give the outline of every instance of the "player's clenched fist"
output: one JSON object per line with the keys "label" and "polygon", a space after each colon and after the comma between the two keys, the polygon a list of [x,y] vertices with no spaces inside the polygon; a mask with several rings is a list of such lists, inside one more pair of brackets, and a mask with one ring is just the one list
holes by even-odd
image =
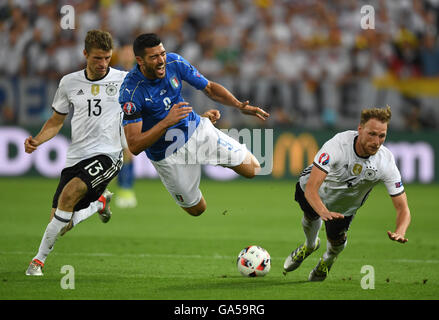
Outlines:
{"label": "player's clenched fist", "polygon": [[210,122],[211,121],[213,125],[214,124],[220,119],[221,115],[219,110],[214,109],[210,109],[201,115],[201,117],[204,117],[209,118]]}
{"label": "player's clenched fist", "polygon": [[32,136],[30,136],[25,140],[24,145],[26,154],[27,153],[31,153],[37,149],[38,143]]}

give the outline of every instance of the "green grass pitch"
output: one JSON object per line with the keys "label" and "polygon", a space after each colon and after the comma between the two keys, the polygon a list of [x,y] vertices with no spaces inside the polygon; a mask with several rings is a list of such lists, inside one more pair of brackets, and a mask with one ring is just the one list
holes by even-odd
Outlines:
{"label": "green grass pitch", "polygon": [[[208,204],[208,210],[199,217],[189,216],[176,205],[159,180],[137,180],[135,186],[139,204],[135,209],[120,209],[112,205],[113,216],[108,224],[102,224],[96,215],[79,225],[57,241],[53,253],[47,258],[43,277],[25,277],[25,270],[37,250],[49,216],[52,196],[58,180],[35,178],[1,178],[0,183],[1,196],[0,231],[0,299],[70,299],[221,300],[364,299],[368,300],[395,299],[439,299],[439,244],[437,238],[439,222],[438,207],[439,185],[405,185],[412,214],[412,223],[407,234],[409,243],[401,244],[388,240],[386,231],[395,229],[395,211],[383,185],[376,187],[353,221],[348,236],[348,244],[334,265],[328,278],[323,283],[309,283],[306,278],[327,247],[324,229],[320,232],[322,247],[307,259],[299,269],[284,276],[281,271],[285,257],[304,240],[299,206],[293,200],[294,181],[241,180],[230,182],[201,181],[201,188]],[[268,250],[272,258],[272,269],[264,278],[245,278],[239,275],[236,266],[236,258],[241,249],[252,244],[260,245]],[[65,264],[74,267],[75,289],[62,289],[61,282],[65,274],[60,271]],[[360,272],[365,265],[372,266],[374,271],[374,289],[362,289],[362,278],[372,274]],[[113,181],[109,189],[118,190]]]}

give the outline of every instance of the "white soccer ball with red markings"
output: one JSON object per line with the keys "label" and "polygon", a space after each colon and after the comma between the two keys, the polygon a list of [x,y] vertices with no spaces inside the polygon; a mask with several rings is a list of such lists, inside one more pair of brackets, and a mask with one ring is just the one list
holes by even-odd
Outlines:
{"label": "white soccer ball with red markings", "polygon": [[244,277],[259,277],[264,276],[270,271],[271,265],[271,261],[270,254],[263,248],[259,246],[253,245],[242,249],[238,256],[237,263],[238,270]]}

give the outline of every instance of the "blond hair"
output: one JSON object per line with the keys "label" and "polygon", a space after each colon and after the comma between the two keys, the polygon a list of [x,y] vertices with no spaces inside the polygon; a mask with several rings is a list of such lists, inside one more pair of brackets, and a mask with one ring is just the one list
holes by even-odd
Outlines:
{"label": "blond hair", "polygon": [[363,125],[368,121],[371,119],[376,119],[384,123],[389,123],[391,118],[391,108],[387,104],[386,108],[377,108],[363,109],[361,113],[361,117],[360,124]]}
{"label": "blond hair", "polygon": [[100,49],[105,51],[109,51],[113,49],[113,42],[111,34],[109,32],[98,30],[90,30],[89,32],[88,30],[85,40],[85,49],[89,54],[93,48],[98,49]]}

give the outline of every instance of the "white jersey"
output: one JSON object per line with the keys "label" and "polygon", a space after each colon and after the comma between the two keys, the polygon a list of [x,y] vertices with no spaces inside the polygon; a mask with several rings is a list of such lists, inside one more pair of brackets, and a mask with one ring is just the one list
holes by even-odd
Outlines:
{"label": "white jersey", "polygon": [[384,182],[390,196],[396,196],[404,192],[404,188],[401,180],[401,176],[391,152],[385,146],[381,146],[377,153],[368,157],[361,157],[357,155],[354,147],[356,139],[358,135],[358,131],[345,131],[336,135],[325,143],[316,155],[312,164],[303,171],[299,180],[302,190],[304,190],[310,174],[312,166],[315,166],[327,173],[326,177],[319,190],[320,197],[327,208],[331,211],[342,213],[345,216],[350,216],[355,214],[358,209],[363,205],[373,187],[380,182]]}
{"label": "white jersey", "polygon": [[87,159],[100,154],[108,155],[115,162],[121,158],[123,132],[122,125],[122,111],[118,100],[120,87],[127,73],[110,67],[107,75],[101,79],[94,81],[87,79],[84,69],[83,70],[65,75],[61,80],[55,95],[52,107],[55,111],[61,114],[68,114],[70,110],[73,112],[71,123],[71,142],[67,154],[66,167],[70,167],[82,160]]}

